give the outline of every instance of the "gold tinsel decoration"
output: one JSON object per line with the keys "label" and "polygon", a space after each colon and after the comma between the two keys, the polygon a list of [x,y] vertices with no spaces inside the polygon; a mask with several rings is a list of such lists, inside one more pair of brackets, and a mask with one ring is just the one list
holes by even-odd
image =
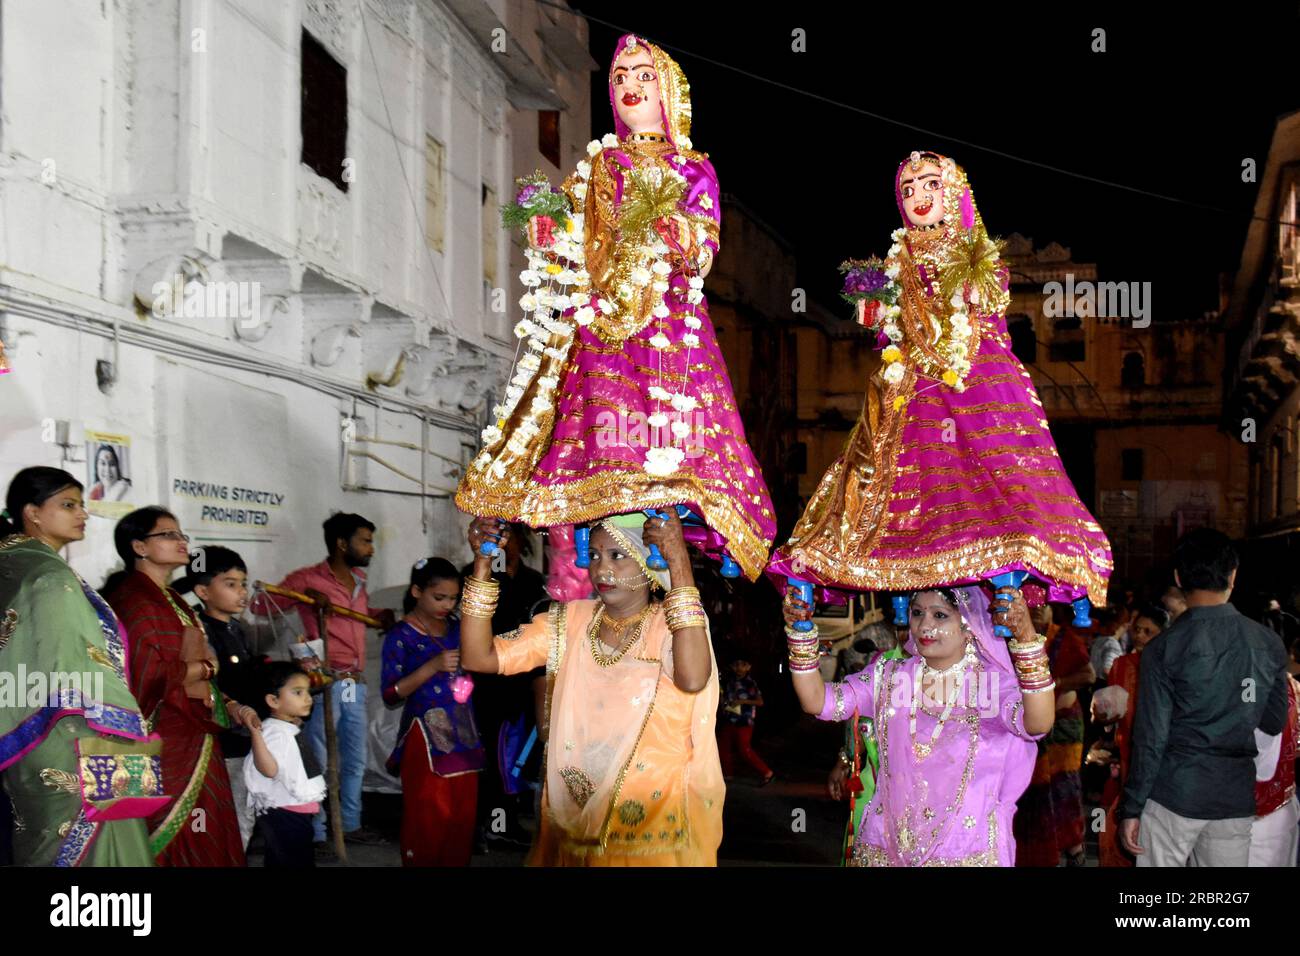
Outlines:
{"label": "gold tinsel decoration", "polygon": [[679,211],[679,204],[685,194],[686,184],[684,179],[658,165],[633,170],[628,175],[619,215],[619,227],[624,239],[642,243],[648,241],[651,237],[656,220],[673,215]]}
{"label": "gold tinsel decoration", "polygon": [[978,312],[985,314],[1000,313],[1005,306],[997,307],[998,303],[1007,297],[1001,279],[1001,253],[1005,244],[989,238],[983,229],[975,228],[958,237],[947,260],[940,266],[940,294],[942,303],[949,303],[955,294],[973,291],[977,294]]}

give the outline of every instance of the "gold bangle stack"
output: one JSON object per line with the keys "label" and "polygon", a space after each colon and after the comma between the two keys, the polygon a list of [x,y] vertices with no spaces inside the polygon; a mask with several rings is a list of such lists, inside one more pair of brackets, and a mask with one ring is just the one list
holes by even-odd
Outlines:
{"label": "gold bangle stack", "polygon": [[491,620],[496,612],[501,585],[495,580],[482,580],[469,576],[465,579],[461,607],[461,612],[464,617],[469,618]]}
{"label": "gold bangle stack", "polygon": [[820,649],[819,630],[815,627],[810,631],[797,631],[787,625],[786,630],[789,665],[792,673],[804,673],[818,670],[820,659]]}
{"label": "gold bangle stack", "polygon": [[1045,639],[1040,638],[1037,642],[1023,643],[1014,640],[1008,643],[1008,649],[1011,655],[1021,689],[1026,693],[1041,693],[1054,689],[1055,683],[1050,670],[1050,664],[1045,647]]}
{"label": "gold bangle stack", "polygon": [[699,590],[694,587],[677,587],[668,592],[663,602],[664,611],[668,628],[674,633],[684,629],[707,626],[707,619],[702,603]]}

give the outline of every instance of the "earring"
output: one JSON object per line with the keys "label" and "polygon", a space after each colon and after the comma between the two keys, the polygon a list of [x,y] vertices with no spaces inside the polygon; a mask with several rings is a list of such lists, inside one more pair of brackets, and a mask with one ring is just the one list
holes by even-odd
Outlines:
{"label": "earring", "polygon": [[974,645],[974,642],[968,639],[966,643],[964,656],[968,664],[974,664],[976,660],[976,653]]}

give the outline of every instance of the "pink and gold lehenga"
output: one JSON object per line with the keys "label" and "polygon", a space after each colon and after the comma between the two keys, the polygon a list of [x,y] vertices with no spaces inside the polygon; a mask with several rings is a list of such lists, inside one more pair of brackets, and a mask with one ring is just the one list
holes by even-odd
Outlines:
{"label": "pink and gold lehenga", "polygon": [[663,115],[663,134],[632,133],[615,111],[617,134],[589,147],[590,158],[562,186],[571,203],[573,247],[583,267],[568,259],[525,273],[525,284],[566,279],[576,291],[556,297],[544,286],[524,297],[533,311],[516,332],[533,340],[497,414],[497,423],[484,431],[485,445],[461,483],[455,502],[465,512],[547,527],[577,524],[619,513],[684,504],[704,520],[710,552],[730,554],[749,577],[756,578],[765,566],[776,526],[768,491],[749,445],[703,294],[696,258],[681,255],[679,243],[653,253],[663,232],[641,229],[656,196],[662,213],[665,194],[675,217],[693,232],[690,246],[709,259],[718,249],[721,199],[716,174],[706,155],[691,149],[689,85],[677,64],[659,48],[629,35],[620,41],[618,51],[641,49],[653,60]]}
{"label": "pink and gold lehenga", "polygon": [[[893,282],[896,304],[878,311],[874,325],[885,345],[881,365],[868,384],[864,408],[840,458],[828,469],[788,542],[774,556],[769,572],[836,589],[898,591],[973,583],[1009,571],[1024,571],[1047,584],[1054,602],[1088,597],[1103,605],[1112,558],[1106,536],[1080,500],[1064,470],[1030,376],[1013,353],[1003,313],[1008,305],[1008,274],[985,231],[963,169],[944,156],[916,153],[899,167],[894,186],[905,227],[896,231],[890,253],[866,287]],[[940,171],[945,217],[930,229],[914,226],[904,206],[901,182],[924,167]]]}

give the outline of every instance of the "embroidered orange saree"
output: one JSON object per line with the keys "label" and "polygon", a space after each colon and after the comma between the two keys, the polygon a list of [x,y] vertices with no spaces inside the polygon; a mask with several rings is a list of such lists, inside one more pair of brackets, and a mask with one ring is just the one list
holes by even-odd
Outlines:
{"label": "embroidered orange saree", "polygon": [[684,693],[673,684],[672,639],[661,608],[651,617],[642,637],[613,666],[603,666],[593,653],[589,629],[599,602],[586,600],[560,604],[516,631],[494,638],[500,673],[513,675],[546,664],[548,741],[540,827],[528,863],[535,866],[714,866],[722,833],[723,784],[714,728],[719,692],[716,661],[707,688],[696,694]]}

